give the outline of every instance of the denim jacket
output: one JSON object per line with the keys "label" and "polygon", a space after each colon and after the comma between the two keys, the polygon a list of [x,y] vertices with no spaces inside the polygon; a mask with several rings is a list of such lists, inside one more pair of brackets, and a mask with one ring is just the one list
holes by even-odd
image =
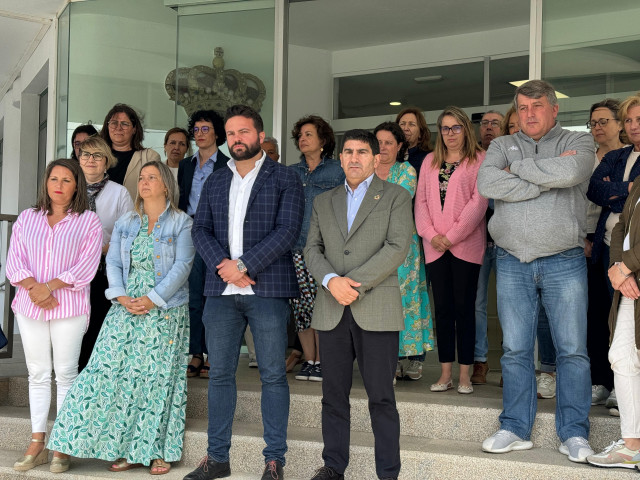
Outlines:
{"label": "denim jacket", "polygon": [[[192,220],[185,212],[172,210],[168,207],[160,216],[151,235],[154,239],[154,252],[155,286],[147,295],[151,301],[161,309],[167,309],[188,303],[188,279],[195,253],[191,237]],[[130,211],[116,221],[106,259],[106,267],[109,287],[105,292],[106,297],[115,303],[117,297],[126,295],[126,285],[131,264],[130,252],[133,242],[139,233],[142,219],[135,211]]]}
{"label": "denim jacket", "polygon": [[314,199],[318,194],[328,191],[345,182],[345,175],[339,161],[329,158],[323,157],[319,165],[312,171],[309,170],[304,155],[301,155],[300,162],[291,166],[298,174],[303,185],[305,200],[305,207],[301,233],[295,246],[293,251],[301,253],[305,246],[308,234]]}

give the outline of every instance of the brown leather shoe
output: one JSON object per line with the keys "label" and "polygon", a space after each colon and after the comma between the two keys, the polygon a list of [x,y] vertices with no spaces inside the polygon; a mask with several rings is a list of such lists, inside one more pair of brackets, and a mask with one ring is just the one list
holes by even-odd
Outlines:
{"label": "brown leather shoe", "polygon": [[471,384],[486,384],[486,374],[490,371],[489,367],[488,362],[474,362],[473,373],[471,377]]}

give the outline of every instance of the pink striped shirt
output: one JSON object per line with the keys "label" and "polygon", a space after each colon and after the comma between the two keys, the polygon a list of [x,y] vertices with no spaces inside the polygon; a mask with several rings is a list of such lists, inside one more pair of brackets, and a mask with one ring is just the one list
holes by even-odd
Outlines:
{"label": "pink striped shirt", "polygon": [[[89,314],[89,285],[97,270],[101,254],[102,238],[102,228],[98,215],[88,210],[80,215],[71,212],[51,229],[48,222],[46,212],[38,211],[29,208],[21,213],[13,226],[12,234],[7,255],[6,275],[12,285],[18,288],[12,304],[13,311],[37,320],[42,312],[45,321]],[[23,280],[32,276],[39,284],[56,278],[70,285],[70,287],[56,290],[52,293],[60,305],[52,309],[44,310],[32,303],[28,295],[28,291],[17,284]]]}

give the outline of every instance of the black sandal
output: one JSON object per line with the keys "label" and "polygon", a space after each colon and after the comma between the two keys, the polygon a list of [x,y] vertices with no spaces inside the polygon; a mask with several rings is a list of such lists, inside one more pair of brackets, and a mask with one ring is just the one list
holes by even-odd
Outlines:
{"label": "black sandal", "polygon": [[190,364],[187,367],[187,376],[188,378],[197,377],[202,369],[204,364],[204,358],[202,354],[194,354],[192,358],[192,362],[194,358],[195,359],[199,359],[201,363],[197,366]]}
{"label": "black sandal", "polygon": [[209,377],[210,365],[202,365],[201,369],[199,373],[200,378],[203,378],[208,379]]}

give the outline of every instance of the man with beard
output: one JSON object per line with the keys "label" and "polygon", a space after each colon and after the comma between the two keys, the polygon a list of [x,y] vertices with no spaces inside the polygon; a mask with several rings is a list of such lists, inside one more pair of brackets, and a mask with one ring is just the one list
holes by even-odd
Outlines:
{"label": "man with beard", "polygon": [[285,351],[288,343],[287,326],[290,315],[288,298],[298,296],[298,286],[291,251],[300,233],[304,210],[304,194],[298,175],[290,169],[276,162],[265,160],[266,156],[261,147],[264,136],[262,119],[256,111],[247,106],[237,105],[228,109],[225,116],[226,137],[232,159],[205,182],[194,222],[192,235],[195,247],[207,266],[204,294],[206,298],[203,317],[206,341],[211,360],[208,396],[208,444],[207,455],[198,468],[186,476],[184,480],[206,480],[230,476],[229,454],[236,397],[235,379],[242,337],[248,324],[253,334],[262,386],[261,407],[266,447],[263,451],[266,465],[262,479],[282,479],[285,460],[287,428],[289,408],[289,391],[285,368]]}
{"label": "man with beard", "polygon": [[494,138],[501,136],[501,126],[503,119],[503,115],[499,112],[491,110],[484,114],[480,123],[480,136],[482,148],[487,151],[489,145]]}

